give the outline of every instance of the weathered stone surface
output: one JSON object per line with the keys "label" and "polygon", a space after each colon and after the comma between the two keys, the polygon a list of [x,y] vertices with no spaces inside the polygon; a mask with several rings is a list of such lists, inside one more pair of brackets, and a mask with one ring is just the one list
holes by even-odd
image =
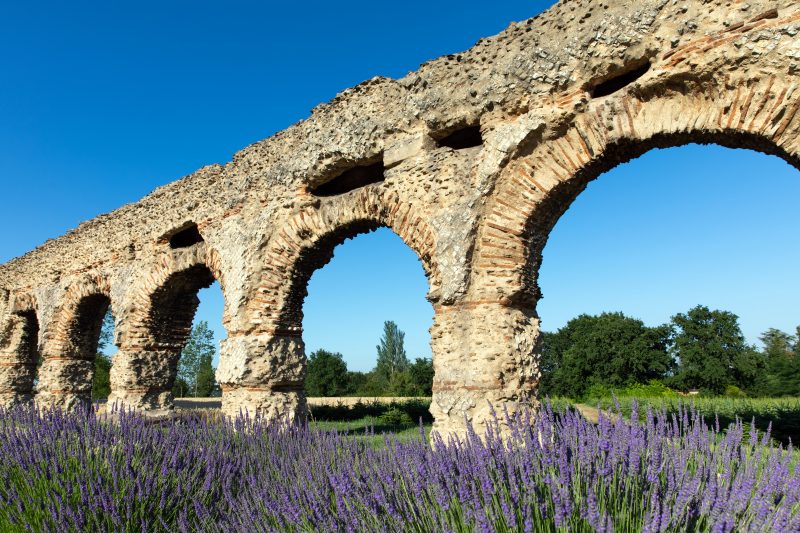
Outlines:
{"label": "weathered stone surface", "polygon": [[302,416],[305,355],[301,337],[302,303],[310,275],[330,259],[334,247],[345,238],[383,226],[391,228],[417,253],[425,269],[436,311],[432,346],[436,372],[433,411],[438,432],[463,432],[465,421],[481,424],[491,416],[490,403],[498,410],[536,404],[538,319],[536,314],[538,266],[550,229],[588,182],[607,169],[653,148],[696,142],[712,142],[776,154],[797,167],[800,162],[800,1],[654,0],[630,1],[564,0],[537,18],[513,24],[499,35],[479,41],[472,49],[433,60],[401,79],[373,78],[317,107],[310,118],[237,153],[229,164],[206,167],[132,204],[88,222],[0,268],[0,402],[17,403],[31,400],[35,357],[45,356],[35,397],[42,403],[69,407],[85,402],[98,317],[109,303],[115,312],[119,352],[112,370],[112,399],[149,411],[169,410],[177,357],[190,327],[198,289],[219,279],[226,300],[223,321],[231,338],[223,346],[218,377],[224,386],[223,409],[231,415],[241,409],[270,416]]}

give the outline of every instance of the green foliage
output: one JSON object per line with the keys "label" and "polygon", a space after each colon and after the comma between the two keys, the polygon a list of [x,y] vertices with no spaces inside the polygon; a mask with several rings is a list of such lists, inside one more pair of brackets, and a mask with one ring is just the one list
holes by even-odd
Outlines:
{"label": "green foliage", "polygon": [[400,330],[394,322],[387,320],[384,324],[384,333],[377,348],[377,363],[375,371],[378,375],[388,383],[391,384],[396,374],[405,372],[409,364],[404,346],[404,341],[405,333]]}
{"label": "green foliage", "polygon": [[408,372],[413,389],[412,395],[417,396],[426,396],[428,397],[432,395],[432,388],[434,373],[432,360],[427,358],[416,358],[414,362],[408,367]]}
{"label": "green foliage", "polygon": [[379,420],[382,424],[395,428],[406,428],[414,425],[414,422],[409,414],[395,406],[388,408],[383,414],[380,415]]}
{"label": "green foliage", "polygon": [[665,326],[653,328],[646,327],[640,320],[627,317],[621,313],[604,313],[598,316],[582,315],[572,320],[557,332],[542,335],[543,373],[547,374],[542,383],[542,394],[575,397],[584,397],[590,387],[617,388],[664,377],[673,367],[673,361],[667,351],[670,330]]}
{"label": "green foliage", "polygon": [[727,385],[725,388],[724,395],[725,397],[736,398],[746,398],[747,394],[743,390],[738,387],[734,385]]}
{"label": "green foliage", "polygon": [[310,354],[307,365],[306,390],[308,395],[314,397],[333,397],[346,395],[349,391],[350,381],[348,374],[347,366],[340,353],[334,353],[321,349]]}
{"label": "green foliage", "polygon": [[764,372],[759,373],[752,388],[754,394],[769,396],[795,396],[800,395],[800,360],[797,356],[797,337],[776,329],[772,328],[763,334],[760,338],[764,345],[763,356]]}
{"label": "green foliage", "polygon": [[672,348],[674,355],[679,362],[679,370],[671,382],[684,389],[706,389],[716,394],[723,394],[727,385],[735,385],[744,388],[752,384],[763,366],[763,360],[754,348],[747,344],[739,326],[738,318],[735,314],[725,311],[711,310],[707,307],[698,305],[684,314],[677,314],[672,318],[673,330]]}
{"label": "green foliage", "polygon": [[189,338],[181,353],[178,366],[176,379],[173,386],[173,396],[178,397],[201,397],[201,392],[210,393],[217,388],[213,375],[213,366],[209,377],[209,368],[216,352],[216,346],[213,334],[206,321],[201,321],[192,328]]}
{"label": "green foliage", "polygon": [[204,354],[200,359],[197,372],[195,397],[209,397],[218,396],[219,388],[215,378],[215,371],[212,365],[212,356],[208,354]]}
{"label": "green foliage", "polygon": [[636,383],[620,388],[610,388],[600,384],[594,384],[587,389],[583,397],[584,401],[595,401],[599,399],[608,399],[614,397],[621,398],[625,397],[648,398],[674,398],[679,397],[678,393],[668,387],[662,382],[658,380],[652,380],[645,384]]}
{"label": "green foliage", "polygon": [[111,392],[110,383],[110,371],[112,363],[111,358],[103,353],[98,353],[95,358],[94,367],[94,374],[92,384],[92,400],[107,398]]}
{"label": "green foliage", "polygon": [[113,343],[114,325],[114,317],[109,309],[104,316],[98,341],[98,351],[103,352]]}
{"label": "green foliage", "polygon": [[312,420],[321,421],[351,421],[360,420],[368,417],[379,418],[389,410],[394,409],[406,414],[415,424],[421,419],[426,424],[433,423],[433,418],[429,411],[431,400],[414,399],[400,402],[383,403],[378,401],[364,402],[359,401],[351,405],[340,403],[333,405],[318,405],[309,407],[310,416]]}
{"label": "green foliage", "polygon": [[410,365],[404,347],[404,335],[391,320],[384,323],[383,335],[377,348],[378,358],[376,367],[370,372],[352,372],[348,370],[341,354],[318,350],[309,356],[306,381],[306,390],[308,395],[314,397],[358,396],[367,397],[398,396],[428,396],[432,395],[433,373],[433,365],[431,360],[426,358],[418,358]]}
{"label": "green foliage", "polygon": [[111,391],[110,378],[110,371],[112,363],[110,356],[105,354],[103,351],[113,343],[114,319],[110,309],[104,316],[98,341],[98,351],[95,358],[94,365],[94,372],[92,382],[92,400],[104,399],[108,397]]}
{"label": "green foliage", "polygon": [[[363,391],[367,385],[369,378],[369,373],[358,371],[347,371],[347,395],[359,395],[357,391]],[[367,394],[366,396],[376,396]]]}

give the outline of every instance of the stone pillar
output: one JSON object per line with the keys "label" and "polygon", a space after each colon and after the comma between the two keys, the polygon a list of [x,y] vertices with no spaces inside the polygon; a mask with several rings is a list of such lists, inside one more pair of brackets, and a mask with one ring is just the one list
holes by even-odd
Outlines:
{"label": "stone pillar", "polygon": [[536,408],[538,404],[534,394],[539,379],[538,360],[533,354],[539,337],[539,319],[532,309],[493,302],[468,302],[458,304],[437,306],[432,333],[433,362],[435,372],[431,410],[435,419],[433,430],[444,436],[462,436],[466,434],[468,424],[472,424],[477,433],[482,435],[486,423],[492,420],[492,407],[503,424],[505,410],[512,413],[522,408]]}
{"label": "stone pillar", "polygon": [[0,340],[0,406],[11,407],[28,403],[32,401],[38,354],[38,323],[34,314],[30,313],[21,315],[15,314],[10,315]]}
{"label": "stone pillar", "polygon": [[296,335],[264,334],[232,336],[222,342],[219,366],[216,375],[223,391],[222,410],[225,415],[235,417],[243,412],[251,417],[258,416],[273,420],[297,421],[305,418],[307,409],[304,388],[306,358],[302,338]]}
{"label": "stone pillar", "polygon": [[149,416],[160,416],[170,414],[174,407],[172,391],[177,371],[181,349],[145,350],[135,346],[122,346],[114,357],[110,375],[111,391],[108,400],[108,407],[142,410]]}
{"label": "stone pillar", "polygon": [[94,360],[79,359],[66,356],[52,355],[45,349],[42,366],[39,370],[39,382],[37,386],[36,402],[40,407],[70,410],[88,408],[91,404],[92,380],[94,372]]}

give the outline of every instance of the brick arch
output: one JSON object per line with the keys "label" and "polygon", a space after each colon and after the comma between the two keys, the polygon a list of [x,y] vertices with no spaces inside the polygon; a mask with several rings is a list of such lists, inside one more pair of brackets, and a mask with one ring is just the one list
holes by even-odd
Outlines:
{"label": "brick arch", "polygon": [[28,403],[33,399],[37,364],[40,358],[39,344],[40,332],[36,297],[27,293],[16,293],[12,297],[8,315],[0,331],[0,406],[11,406]]}
{"label": "brick arch", "polygon": [[[225,296],[225,281],[220,255],[206,243],[199,243],[191,247],[162,253],[152,258],[147,269],[142,272],[129,290],[129,297],[120,313],[124,315],[124,325],[117,333],[120,351],[115,357],[111,372],[111,393],[108,404],[120,402],[131,408],[142,408],[155,411],[173,408],[172,389],[181,352],[191,332],[192,322],[199,304],[198,291],[219,281]],[[227,297],[222,324],[229,324]]]}
{"label": "brick arch", "polygon": [[[111,288],[110,281],[104,276],[89,276],[70,284],[65,291],[62,301],[48,330],[47,355],[54,357],[71,357],[84,358],[89,356],[87,349],[91,351],[91,345],[96,344],[99,329],[104,315],[111,305]],[[95,357],[93,352],[89,358]]]}
{"label": "brick arch", "polygon": [[356,194],[322,202],[319,207],[305,209],[293,215],[269,241],[261,258],[262,272],[249,312],[253,324],[261,324],[268,334],[299,335],[302,321],[302,305],[307,293],[307,285],[312,273],[330,261],[335,247],[346,239],[384,227],[391,229],[414,251],[421,262],[429,284],[428,299],[435,302],[439,298],[440,276],[435,259],[435,237],[432,230],[411,204],[403,202],[395,195],[384,195],[368,189]]}
{"label": "brick arch", "polygon": [[82,278],[68,286],[63,297],[62,302],[46,329],[42,355],[43,361],[39,376],[37,402],[43,405],[73,408],[90,405],[97,350],[103,319],[111,304],[111,284],[105,276],[97,275]]}
{"label": "brick arch", "polygon": [[[218,280],[224,296],[226,287],[220,254],[205,242],[185,250],[167,252],[154,257],[131,289],[131,302],[126,306],[133,310],[127,319],[132,325],[124,334],[124,342],[130,341],[129,336],[143,333],[143,328],[154,327],[162,310],[157,309],[158,304],[177,297],[179,293],[192,293],[192,297],[196,299],[196,294],[200,289],[206,288]],[[229,309],[225,298],[225,308],[223,314],[223,324],[229,324]]]}
{"label": "brick arch", "polygon": [[776,76],[761,79],[683,80],[678,87],[667,79],[657,80],[654,85],[629,91],[618,98],[589,103],[585,110],[549,136],[527,146],[523,142],[514,158],[503,171],[483,218],[475,256],[472,291],[479,297],[534,308],[540,296],[537,280],[541,254],[553,226],[587,185],[601,174],[654,148],[674,147],[691,143],[716,144],[733,148],[746,148],[778,156],[800,169],[800,141],[796,133],[800,128],[800,89]]}

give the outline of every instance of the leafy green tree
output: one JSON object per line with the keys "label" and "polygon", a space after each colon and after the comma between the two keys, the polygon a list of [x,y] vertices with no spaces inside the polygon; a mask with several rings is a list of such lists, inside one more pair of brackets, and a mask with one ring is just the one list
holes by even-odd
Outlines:
{"label": "leafy green tree", "polygon": [[177,375],[172,390],[174,397],[178,398],[182,398],[189,397],[191,388],[188,382],[183,378]]}
{"label": "leafy green tree", "polygon": [[386,379],[386,377],[375,369],[374,369],[366,374],[366,379],[361,389],[357,391],[357,395],[368,397],[377,397],[391,395],[390,386],[390,381]]}
{"label": "leafy green tree", "polygon": [[705,306],[698,305],[684,314],[678,314],[672,317],[674,354],[679,363],[678,371],[674,379],[675,385],[684,388],[695,388],[709,391],[715,394],[723,394],[727,385],[735,385],[743,389],[751,388],[758,373],[763,366],[763,360],[754,348],[747,344],[738,323],[738,316],[730,312],[718,310],[711,310]]}
{"label": "leafy green tree", "polygon": [[343,360],[342,354],[329,352],[321,349],[310,354],[307,365],[306,390],[308,395],[314,397],[329,397],[342,396],[348,393],[350,383],[346,364]]}
{"label": "leafy green tree", "polygon": [[627,317],[621,313],[605,313],[596,316],[582,315],[570,321],[557,332],[545,335],[543,341],[544,368],[551,373],[545,380],[547,394],[581,398],[592,385],[611,388],[646,382],[662,378],[672,370],[673,362],[667,350],[669,330],[666,326],[649,328],[639,320]]}
{"label": "leafy green tree", "polygon": [[760,339],[764,345],[763,355],[765,371],[759,373],[755,380],[752,392],[757,395],[766,396],[792,396],[800,394],[800,360],[796,357],[794,349],[796,337],[775,328],[771,328],[761,335]]}
{"label": "leafy green tree", "polygon": [[92,385],[92,399],[103,399],[108,397],[111,391],[110,382],[110,371],[112,363],[110,357],[99,351],[95,358],[94,373]]}
{"label": "leafy green tree", "polygon": [[92,399],[100,399],[107,398],[111,392],[110,381],[111,357],[103,353],[113,342],[114,320],[112,313],[109,310],[104,316],[98,342],[98,349],[94,363],[94,372],[92,384]]}
{"label": "leafy green tree", "polygon": [[177,397],[186,396],[198,397],[199,385],[198,377],[200,373],[201,365],[206,358],[212,360],[216,352],[216,345],[214,341],[213,331],[209,327],[207,321],[201,321],[192,328],[189,338],[181,353],[178,366],[177,375],[173,389],[173,395]]}
{"label": "leafy green tree", "polygon": [[348,371],[347,376],[347,395],[366,396],[364,392],[369,377],[369,373],[358,371]]}
{"label": "leafy green tree", "polygon": [[540,337],[540,356],[539,367],[541,374],[539,385],[539,392],[543,397],[548,396],[553,396],[564,393],[558,381],[558,372],[562,365],[563,361],[563,355],[567,350],[571,344],[570,330],[566,327],[556,332],[541,332]]}
{"label": "leafy green tree", "polygon": [[800,326],[799,324],[796,328],[795,339],[795,343],[793,349],[795,357],[796,356],[800,356]]}
{"label": "leafy green tree", "polygon": [[408,370],[399,372],[395,372],[391,379],[387,392],[392,396],[413,396],[417,394],[417,390]]}
{"label": "leafy green tree", "polygon": [[210,397],[217,396],[218,392],[218,385],[215,376],[215,370],[212,364],[212,356],[208,354],[203,354],[200,359],[196,381],[196,388],[195,395],[198,397]]}
{"label": "leafy green tree", "polygon": [[794,349],[795,337],[787,333],[775,328],[770,328],[759,337],[764,345],[764,354],[767,360],[782,360],[788,358],[793,357],[794,353]]}
{"label": "leafy green tree", "polygon": [[384,324],[384,331],[380,343],[377,347],[377,362],[376,371],[382,379],[385,379],[387,383],[391,383],[397,373],[405,372],[409,364],[404,346],[404,341],[405,333],[400,330],[394,322],[387,320]]}
{"label": "leafy green tree", "polygon": [[416,358],[414,362],[409,365],[408,372],[413,389],[412,395],[421,396],[432,396],[432,387],[434,375],[432,360],[427,358]]}

